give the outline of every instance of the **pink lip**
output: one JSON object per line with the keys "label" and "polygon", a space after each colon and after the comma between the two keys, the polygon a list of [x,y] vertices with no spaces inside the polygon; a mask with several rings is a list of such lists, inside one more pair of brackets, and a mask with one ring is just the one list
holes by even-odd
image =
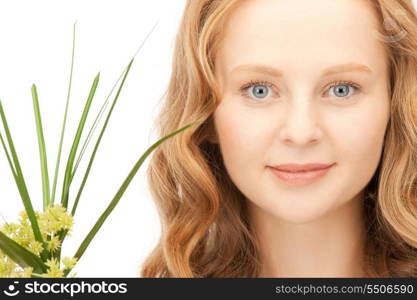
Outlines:
{"label": "pink lip", "polygon": [[270,167],[274,175],[279,179],[292,186],[309,184],[317,180],[327,174],[327,173],[331,168],[334,164],[329,165],[317,164],[300,165],[292,164],[282,165],[275,167]]}
{"label": "pink lip", "polygon": [[312,163],[308,164],[283,164],[275,166],[271,166],[274,168],[283,171],[291,172],[308,171],[327,168],[331,166],[332,164]]}

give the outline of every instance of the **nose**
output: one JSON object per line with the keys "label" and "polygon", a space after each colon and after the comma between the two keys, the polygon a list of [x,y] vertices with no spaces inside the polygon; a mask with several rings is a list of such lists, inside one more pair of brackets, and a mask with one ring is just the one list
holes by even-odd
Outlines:
{"label": "nose", "polygon": [[319,125],[320,122],[318,113],[313,108],[307,101],[300,101],[289,104],[282,120],[282,123],[279,129],[279,139],[284,143],[296,146],[305,146],[319,141],[322,135],[322,131]]}

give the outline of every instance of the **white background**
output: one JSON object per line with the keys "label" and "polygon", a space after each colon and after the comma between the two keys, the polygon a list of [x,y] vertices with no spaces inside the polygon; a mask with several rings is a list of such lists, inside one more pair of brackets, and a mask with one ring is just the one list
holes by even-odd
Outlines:
{"label": "white background", "polygon": [[[36,210],[42,210],[42,187],[39,156],[30,85],[37,84],[47,149],[50,181],[52,187],[56,159],[68,87],[73,35],[73,23],[77,20],[75,58],[71,97],[57,189],[56,203],[60,201],[62,177],[73,137],[94,77],[100,71],[100,81],[85,129],[85,137],[97,113],[113,85],[151,29],[159,19],[158,25],[136,57],[99,149],[76,213],[73,235],[65,240],[63,247],[63,255],[74,255],[81,242],[109,203],[141,154],[156,141],[152,126],[162,95],[167,86],[170,73],[174,40],[186,0],[93,0],[85,1],[27,0],[0,0],[0,95],[12,133],[30,195]],[[86,251],[76,268],[79,277],[136,277],[140,265],[155,245],[159,237],[160,229],[158,216],[147,186],[145,171],[148,166],[149,157],[138,172],[117,206]],[[0,152],[0,212],[9,223],[15,221],[23,206],[2,148]],[[97,130],[74,179],[69,202],[71,207],[99,130]]]}

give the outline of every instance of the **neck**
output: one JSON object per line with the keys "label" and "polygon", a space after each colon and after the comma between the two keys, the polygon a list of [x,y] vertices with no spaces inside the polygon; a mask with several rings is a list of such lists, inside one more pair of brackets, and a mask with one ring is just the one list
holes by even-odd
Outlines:
{"label": "neck", "polygon": [[363,195],[361,194],[336,211],[331,212],[321,218],[307,223],[299,224],[290,223],[272,216],[249,201],[248,204],[250,220],[259,242],[260,248],[260,257],[262,264],[260,277],[365,277],[363,262],[364,246],[366,237],[363,210]]}

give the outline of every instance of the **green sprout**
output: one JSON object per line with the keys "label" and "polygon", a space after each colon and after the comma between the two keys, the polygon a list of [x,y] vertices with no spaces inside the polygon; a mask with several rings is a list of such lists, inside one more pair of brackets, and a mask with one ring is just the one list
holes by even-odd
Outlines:
{"label": "green sprout", "polygon": [[[197,124],[202,124],[202,120],[192,122],[160,139],[148,148],[140,157],[135,164],[107,207],[82,242],[73,257],[61,257],[62,244],[66,236],[70,236],[74,221],[73,219],[83,190],[89,175],[94,159],[102,138],[136,55],[157,24],[152,29],[116,82],[101,108],[76,159],[81,138],[92,102],[99,83],[100,72],[94,79],[82,113],[66,164],[60,203],[55,203],[57,181],[70,97],[74,59],[75,37],[75,21],[74,26],[71,70],[65,112],[61,132],[53,182],[51,191],[48,169],[47,156],[37,89],[34,83],[31,88],[37,133],[41,167],[43,198],[43,212],[35,212],[32,203],[8,124],[1,100],[0,101],[0,116],[6,138],[0,133],[0,140],[25,209],[21,212],[18,223],[5,223],[0,228],[0,277],[74,277],[76,273],[70,274],[105,221],[117,205],[135,175],[145,160],[160,144],[183,131]],[[81,184],[71,210],[69,206],[69,191],[79,163],[98,123],[103,115],[109,99],[120,80],[122,79],[106,117],[105,121],[95,145]]]}

